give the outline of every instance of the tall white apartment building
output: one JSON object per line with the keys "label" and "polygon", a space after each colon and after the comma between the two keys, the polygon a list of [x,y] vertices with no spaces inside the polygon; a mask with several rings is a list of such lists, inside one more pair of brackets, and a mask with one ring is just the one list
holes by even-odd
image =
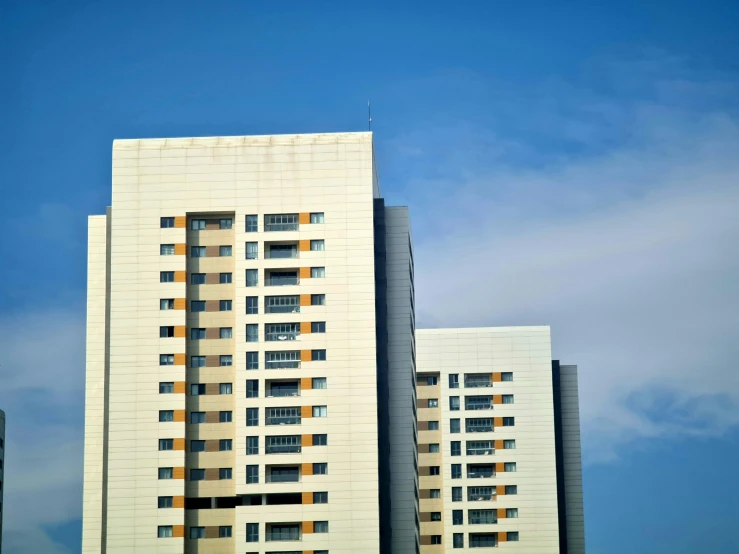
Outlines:
{"label": "tall white apartment building", "polygon": [[562,366],[552,359],[549,327],[502,327],[498,328],[420,329],[416,331],[417,359],[418,446],[421,554],[484,552],[490,547],[514,554],[585,554],[577,375],[577,366]]}
{"label": "tall white apartment building", "polygon": [[112,204],[105,214],[89,218],[88,315],[83,533],[83,553],[360,554],[414,553],[419,549],[415,422],[415,365],[412,246],[407,208],[385,206],[380,193],[370,132],[330,134],[135,140],[117,140],[113,146]]}

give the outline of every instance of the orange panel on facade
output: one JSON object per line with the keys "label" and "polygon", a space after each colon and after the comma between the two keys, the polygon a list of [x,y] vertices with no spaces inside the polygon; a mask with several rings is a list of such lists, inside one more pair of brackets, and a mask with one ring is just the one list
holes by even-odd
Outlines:
{"label": "orange panel on facade", "polygon": [[186,299],[184,298],[175,298],[174,301],[174,309],[177,310],[186,310]]}
{"label": "orange panel on facade", "polygon": [[305,434],[301,436],[301,446],[305,447],[308,446],[312,446],[312,435],[308,434]]}
{"label": "orange panel on facade", "polygon": [[311,350],[301,350],[301,362],[307,362],[311,361],[312,357]]}
{"label": "orange panel on facade", "polygon": [[175,271],[174,280],[174,282],[181,283],[185,283],[187,279],[186,276],[186,271]]}
{"label": "orange panel on facade", "polygon": [[185,534],[185,526],[183,525],[174,525],[173,528],[173,535],[171,535],[175,538],[184,538]]}
{"label": "orange panel on facade", "polygon": [[496,474],[497,472],[501,472],[501,473],[505,471],[505,464],[502,462],[497,462],[495,465]]}
{"label": "orange panel on facade", "polygon": [[504,441],[502,440],[495,440],[494,442],[494,446],[496,450],[500,450],[504,449]]}
{"label": "orange panel on facade", "polygon": [[180,354],[174,354],[174,365],[177,366],[182,366],[186,365],[186,354],[182,353],[178,353]]}
{"label": "orange panel on facade", "polygon": [[300,297],[300,306],[310,306],[311,304],[311,295],[307,294],[301,294]]}
{"label": "orange panel on facade", "polygon": [[304,224],[310,224],[310,214],[309,212],[307,213],[300,213],[299,216],[299,224],[303,225]]}
{"label": "orange panel on facade", "polygon": [[174,331],[174,337],[177,338],[185,338],[186,336],[186,326],[175,326]]}
{"label": "orange panel on facade", "polygon": [[174,218],[175,220],[175,228],[186,228],[187,224],[186,216],[178,216]]}
{"label": "orange panel on facade", "polygon": [[492,375],[492,381],[495,382],[501,382],[502,380],[502,374],[499,372],[493,372]]}
{"label": "orange panel on facade", "polygon": [[305,534],[312,534],[314,531],[314,526],[313,521],[303,521],[302,524],[302,533]]}
{"label": "orange panel on facade", "polygon": [[303,492],[302,495],[302,504],[313,504],[313,493],[311,492]]}
{"label": "orange panel on facade", "polygon": [[301,322],[300,325],[300,333],[303,334],[310,334],[311,332],[311,322]]}
{"label": "orange panel on facade", "polygon": [[185,497],[183,496],[174,496],[173,499],[173,508],[184,508],[185,504]]}
{"label": "orange panel on facade", "polygon": [[499,495],[505,495],[505,486],[503,485],[497,485],[496,488],[496,494]]}
{"label": "orange panel on facade", "polygon": [[179,382],[174,382],[174,393],[180,394],[184,394],[186,391],[186,384],[183,380]]}
{"label": "orange panel on facade", "polygon": [[504,508],[498,508],[497,511],[497,516],[499,519],[503,519],[506,518],[506,509]]}
{"label": "orange panel on facade", "polygon": [[173,479],[184,479],[185,477],[185,468],[183,467],[174,467],[173,470]]}
{"label": "orange panel on facade", "polygon": [[185,422],[185,410],[174,410],[174,422]]}
{"label": "orange panel on facade", "polygon": [[311,268],[309,267],[301,267],[300,270],[300,278],[303,279],[307,279],[311,277]]}
{"label": "orange panel on facade", "polygon": [[497,427],[502,427],[503,425],[503,418],[501,417],[495,417],[494,420],[494,426]]}
{"label": "orange panel on facade", "polygon": [[503,403],[502,399],[502,395],[493,395],[493,404],[501,404]]}
{"label": "orange panel on facade", "polygon": [[303,463],[302,466],[301,472],[303,476],[312,475],[313,475],[313,464],[311,463]]}
{"label": "orange panel on facade", "polygon": [[299,251],[310,251],[310,240],[300,240],[299,243]]}
{"label": "orange panel on facade", "polygon": [[301,406],[301,418],[311,418],[312,416],[312,407],[310,406]]}
{"label": "orange panel on facade", "polygon": [[507,542],[507,533],[505,532],[500,532],[502,533],[498,533],[498,542]]}
{"label": "orange panel on facade", "polygon": [[186,255],[186,244],[184,243],[176,243],[174,246],[174,251],[175,255]]}
{"label": "orange panel on facade", "polygon": [[312,379],[310,378],[301,378],[300,385],[301,390],[311,390],[312,388]]}
{"label": "orange panel on facade", "polygon": [[174,446],[173,444],[173,449],[179,451],[184,451],[185,449],[185,438],[176,438],[173,440]]}

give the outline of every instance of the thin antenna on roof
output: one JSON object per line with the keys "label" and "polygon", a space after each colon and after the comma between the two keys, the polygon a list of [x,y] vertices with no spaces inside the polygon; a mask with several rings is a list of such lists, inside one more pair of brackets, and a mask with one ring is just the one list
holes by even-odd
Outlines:
{"label": "thin antenna on roof", "polygon": [[368,101],[368,130],[371,131],[371,125],[372,121],[371,112],[371,105],[369,99]]}

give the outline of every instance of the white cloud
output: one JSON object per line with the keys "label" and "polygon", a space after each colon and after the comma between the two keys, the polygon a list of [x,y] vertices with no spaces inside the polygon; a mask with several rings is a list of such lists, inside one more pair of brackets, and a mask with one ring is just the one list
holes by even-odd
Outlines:
{"label": "white cloud", "polygon": [[[470,153],[495,142],[495,131],[467,133],[468,124],[439,126],[396,138],[397,143],[410,142],[403,151],[451,151],[439,158],[415,156],[414,167],[430,165],[425,177],[415,178],[405,188],[414,223],[419,326],[552,324],[555,356],[580,366],[582,423],[587,460],[608,459],[618,454],[618,449],[637,439],[721,434],[739,423],[739,372],[737,366],[739,319],[739,156],[739,122],[729,109],[693,110],[700,84],[687,85],[683,74],[678,90],[689,88],[691,109],[680,105],[673,90],[668,103],[632,100],[619,104],[567,86],[540,91],[552,101],[546,134],[556,134],[559,125],[589,130],[581,135],[599,144],[592,148],[574,148],[555,156],[529,154],[526,160],[504,142],[491,149],[491,159],[484,163]],[[586,115],[606,105],[609,119],[619,113],[619,141],[612,142],[613,129],[598,129],[599,116]],[[670,78],[657,82],[660,96],[668,95]],[[577,113],[559,109],[559,104],[578,104]],[[454,168],[460,158],[472,160],[467,166]],[[567,89],[566,100],[555,94]]]}
{"label": "white cloud", "polygon": [[5,315],[0,323],[0,384],[0,403],[7,416],[4,497],[4,553],[65,553],[70,551],[53,541],[44,530],[45,525],[55,525],[80,518],[81,511],[84,392],[84,318],[79,312],[50,310],[43,312]]}

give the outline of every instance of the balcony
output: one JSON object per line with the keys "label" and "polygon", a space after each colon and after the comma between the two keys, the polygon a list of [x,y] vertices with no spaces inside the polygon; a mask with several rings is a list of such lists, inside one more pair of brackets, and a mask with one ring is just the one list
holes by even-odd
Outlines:
{"label": "balcony", "polygon": [[465,388],[483,388],[492,387],[492,379],[490,374],[466,374],[464,377],[464,384]]}
{"label": "balcony", "polygon": [[265,282],[266,286],[291,286],[298,285],[300,281],[299,277],[299,273],[297,270],[291,271],[271,271],[267,270],[265,273]]}
{"label": "balcony", "polygon": [[265,325],[265,341],[287,341],[296,340],[300,334],[300,324],[296,323],[289,324],[269,324]]}
{"label": "balcony", "polygon": [[469,396],[465,398],[465,410],[489,410],[493,409],[493,405],[492,396]]}
{"label": "balcony", "polygon": [[285,483],[300,482],[300,476],[298,467],[273,467],[268,469],[266,477],[266,483]]}
{"label": "balcony", "polygon": [[494,500],[496,496],[493,487],[468,487],[468,501],[490,501]]}
{"label": "balcony", "polygon": [[300,351],[279,351],[275,352],[265,352],[265,368],[269,370],[272,369],[293,369],[300,368],[301,363],[300,360]]}
{"label": "balcony", "polygon": [[265,299],[265,313],[300,313],[300,297],[297,295],[291,295],[289,296],[267,296]]}
{"label": "balcony", "polygon": [[466,424],[465,430],[469,433],[484,432],[488,432],[493,431],[493,423],[492,419],[489,418],[485,419],[467,419]]}
{"label": "balcony", "polygon": [[495,476],[495,468],[491,465],[479,466],[475,466],[469,465],[467,471],[467,477],[475,479],[480,478],[490,478]]}
{"label": "balcony", "polygon": [[294,231],[298,230],[299,224],[299,219],[298,214],[274,214],[270,215],[265,215],[264,220],[264,228],[265,232]]}
{"label": "balcony", "polygon": [[297,453],[301,452],[301,444],[281,444],[271,445],[267,444],[265,450],[266,454],[274,454]]}
{"label": "balcony", "polygon": [[296,425],[301,423],[300,407],[291,407],[289,408],[267,408],[266,419],[265,418],[266,425]]}
{"label": "balcony", "polygon": [[495,510],[470,510],[468,517],[468,524],[474,525],[497,524],[497,514]]}
{"label": "balcony", "polygon": [[490,455],[494,454],[494,448],[492,442],[487,441],[481,442],[472,442],[468,441],[466,448],[466,454],[471,456],[486,455]]}
{"label": "balcony", "polygon": [[271,243],[265,243],[265,259],[295,259],[299,257],[298,244],[294,242],[292,243],[279,243],[275,244]]}
{"label": "balcony", "polygon": [[298,524],[293,526],[289,526],[271,527],[267,532],[267,541],[300,541],[300,528]]}

